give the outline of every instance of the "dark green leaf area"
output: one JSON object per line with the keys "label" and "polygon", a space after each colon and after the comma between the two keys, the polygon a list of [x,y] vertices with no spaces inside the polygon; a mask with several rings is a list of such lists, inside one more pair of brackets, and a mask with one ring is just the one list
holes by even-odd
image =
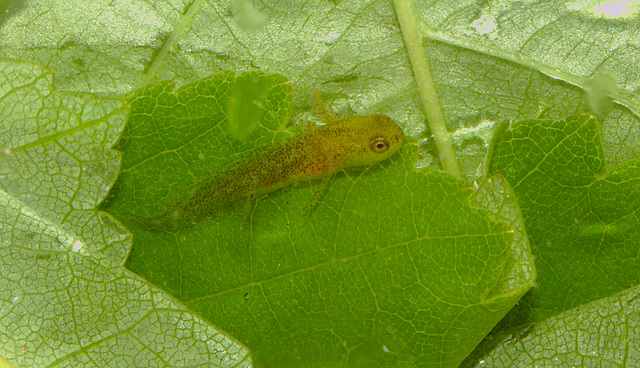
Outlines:
{"label": "dark green leaf area", "polygon": [[418,147],[408,141],[398,154],[379,164],[338,172],[312,212],[307,211],[320,181],[305,181],[259,196],[254,203],[239,203],[228,211],[178,231],[151,230],[131,219],[132,212],[142,216],[158,215],[202,175],[224,175],[224,168],[240,163],[256,150],[292,135],[286,128],[291,109],[289,84],[277,78],[263,95],[264,116],[247,138],[238,142],[227,123],[229,96],[235,75],[223,73],[174,91],[169,83],[149,86],[134,99],[128,134],[120,146],[124,153],[122,175],[105,207],[129,226],[134,236],[134,244],[127,266],[180,299],[199,314],[248,344],[258,362],[266,366],[304,366],[309,362],[323,362],[331,366],[395,366],[409,365],[455,367],[518,300],[521,292],[497,290],[497,285],[504,285],[513,231],[469,204],[472,188],[464,181],[439,171],[414,169]]}
{"label": "dark green leaf area", "polygon": [[[304,185],[263,197],[258,202],[250,224],[244,228],[250,235],[242,242],[217,242],[217,253],[238,253],[225,262],[235,262],[236,270],[226,275],[223,270],[207,269],[213,275],[208,288],[190,291],[185,303],[251,346],[257,360],[268,366],[297,366],[299,361],[313,361],[325,351],[331,352],[330,357],[347,361],[346,366],[394,366],[410,362],[420,365],[439,360],[446,366],[456,366],[518,297],[513,297],[495,302],[493,291],[504,270],[511,231],[504,226],[492,222],[469,205],[470,188],[463,182],[444,173],[433,171],[415,172],[411,165],[417,150],[410,144],[385,165],[338,175],[310,220],[305,218],[302,209],[313,194]],[[205,230],[210,238],[231,239],[243,222],[215,227],[215,231]]]}
{"label": "dark green leaf area", "polygon": [[640,250],[636,242],[640,237],[640,198],[637,194],[640,190],[640,162],[632,161],[621,165],[608,173],[604,173],[604,160],[597,119],[593,115],[583,114],[560,120],[527,120],[516,123],[497,140],[489,171],[504,175],[511,184],[518,198],[537,263],[539,285],[526,296],[514,313],[526,313],[529,319],[537,321],[584,303],[605,297],[640,282],[640,270],[637,266]]}

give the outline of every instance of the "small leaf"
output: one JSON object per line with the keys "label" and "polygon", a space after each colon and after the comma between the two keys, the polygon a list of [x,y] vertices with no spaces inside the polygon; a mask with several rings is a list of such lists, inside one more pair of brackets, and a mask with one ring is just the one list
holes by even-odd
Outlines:
{"label": "small leaf", "polygon": [[626,367],[635,366],[640,359],[640,355],[635,347],[640,343],[640,335],[637,328],[640,305],[638,297],[640,287],[636,286],[619,293],[564,312],[534,325],[523,334],[500,336],[501,340],[494,349],[486,354],[481,362],[477,363],[476,367],[536,367],[548,366],[617,367]]}
{"label": "small leaf", "polygon": [[268,91],[272,89],[274,85],[277,81],[263,74],[255,73],[246,73],[237,77],[234,84],[233,82],[230,88],[226,114],[230,132],[235,140],[245,140],[250,134],[264,119],[267,112],[265,106]]}

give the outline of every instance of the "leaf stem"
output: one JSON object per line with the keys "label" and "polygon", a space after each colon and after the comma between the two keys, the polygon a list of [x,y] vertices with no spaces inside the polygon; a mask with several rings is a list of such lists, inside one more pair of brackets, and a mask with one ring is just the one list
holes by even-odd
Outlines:
{"label": "leaf stem", "polygon": [[205,0],[195,0],[189,5],[188,9],[180,19],[178,23],[170,34],[163,45],[161,50],[156,56],[142,79],[139,88],[149,84],[153,79],[157,71],[161,66],[163,61],[177,42],[178,39],[189,26],[196,13],[200,10],[205,3]]}
{"label": "leaf stem", "polygon": [[429,62],[423,45],[417,30],[416,10],[414,0],[394,0],[394,5],[409,57],[422,101],[424,110],[436,144],[444,170],[459,177],[461,176],[451,138],[445,124],[444,118],[430,71]]}

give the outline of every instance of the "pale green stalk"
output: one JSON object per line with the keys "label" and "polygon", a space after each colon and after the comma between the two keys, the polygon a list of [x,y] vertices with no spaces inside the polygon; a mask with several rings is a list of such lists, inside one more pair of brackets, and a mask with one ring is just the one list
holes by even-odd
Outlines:
{"label": "pale green stalk", "polygon": [[189,27],[194,17],[201,8],[205,4],[205,0],[194,0],[185,14],[181,18],[169,36],[164,43],[161,50],[155,57],[140,84],[139,87],[145,86],[153,81],[155,74],[162,64],[162,63],[185,30]]}
{"label": "pale green stalk", "polygon": [[417,30],[417,24],[415,5],[414,0],[394,0],[394,5],[410,60],[427,119],[437,147],[444,170],[456,176],[460,177],[460,173],[455,152],[452,143],[452,139],[447,130],[444,119],[430,71],[429,62],[426,55],[425,49]]}

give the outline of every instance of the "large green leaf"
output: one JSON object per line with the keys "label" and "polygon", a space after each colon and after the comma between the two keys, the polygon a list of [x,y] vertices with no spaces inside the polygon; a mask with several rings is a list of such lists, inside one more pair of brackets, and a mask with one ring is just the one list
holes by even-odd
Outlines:
{"label": "large green leaf", "polygon": [[605,173],[598,120],[592,115],[584,114],[561,120],[527,120],[516,123],[496,138],[494,153],[490,161],[490,172],[502,174],[512,185],[519,201],[537,262],[538,285],[519,306],[518,313],[526,313],[531,320],[538,321],[578,305],[613,294],[640,282],[640,269],[636,266],[639,254],[638,241],[640,234],[640,200],[637,195],[640,188],[640,161],[630,161]]}
{"label": "large green leaf", "polygon": [[[349,104],[357,113],[384,112],[403,123],[407,134],[417,137],[424,129],[424,116],[394,9],[388,1],[237,1],[249,4],[267,20],[262,28],[246,28],[231,0],[210,2],[168,0],[155,2],[91,0],[77,3],[63,2],[6,0],[0,6],[8,12],[0,22],[0,56],[44,64],[55,72],[60,89],[99,92],[112,96],[127,93],[153,80],[174,80],[179,85],[197,80],[221,70],[257,70],[285,75],[294,82],[295,106],[304,106],[310,89],[317,87],[339,105]],[[474,174],[482,159],[495,121],[531,118],[542,113],[544,118],[560,118],[589,109],[589,99],[606,103],[608,88],[597,88],[603,74],[613,78],[613,98],[621,104],[611,106],[603,125],[603,140],[607,162],[615,164],[640,156],[640,124],[637,119],[640,57],[636,51],[638,24],[635,19],[639,11],[637,6],[591,0],[572,3],[561,0],[540,2],[463,0],[459,1],[417,1],[416,10],[420,29],[424,38],[437,41],[425,43],[443,110],[460,156],[460,164],[468,178]]]}
{"label": "large green leaf", "polygon": [[[236,78],[233,73],[223,73],[173,91],[173,84],[156,84],[142,90],[133,101],[128,133],[121,147],[125,154],[121,177],[107,206],[134,232],[134,249],[127,266],[176,295],[193,309],[247,343],[261,362],[272,367],[305,365],[320,359],[329,365],[341,363],[392,366],[404,364],[456,366],[531,285],[533,278],[531,257],[526,242],[512,242],[512,230],[491,220],[487,212],[470,207],[471,188],[461,180],[437,171],[415,172],[415,145],[409,144],[389,161],[369,168],[358,168],[338,174],[309,219],[304,213],[318,184],[306,182],[262,196],[247,214],[242,207],[178,231],[149,229],[130,214],[149,216],[160,215],[171,200],[175,200],[208,171],[222,172],[229,162],[287,135],[284,127],[291,110],[290,84],[282,77],[251,73]],[[251,91],[266,86],[263,118],[245,141],[236,141],[226,113],[236,104],[234,95],[248,80],[256,81]]]}
{"label": "large green leaf", "polygon": [[[424,134],[424,108],[433,110],[434,106],[420,103],[413,75],[425,70],[411,70],[394,9],[385,1],[320,1],[314,2],[268,1],[256,2],[206,1],[86,1],[0,0],[0,56],[44,64],[56,74],[55,84],[62,90],[93,92],[114,96],[128,93],[156,79],[172,79],[179,85],[196,81],[223,69],[254,70],[284,74],[294,82],[294,122],[306,115],[309,90],[316,86],[331,103],[344,109],[347,105],[358,113],[384,112],[400,123],[406,134],[425,141],[418,165],[434,165],[429,149],[428,132]],[[559,119],[591,109],[600,114],[604,171],[640,158],[640,125],[638,119],[638,7],[637,2],[567,1],[526,2],[509,0],[488,2],[466,1],[418,1],[414,10],[424,41],[416,44],[418,54],[428,53],[442,109],[453,136],[460,166],[468,179],[477,172],[496,121],[537,117]],[[113,255],[104,261],[120,265],[128,247],[97,240],[94,247]],[[51,212],[47,205],[59,206],[57,199],[70,194],[53,189],[39,211]],[[616,232],[612,226],[603,230],[596,227],[582,229],[589,234]],[[30,105],[30,99],[16,98],[13,109]],[[34,131],[14,130],[14,136],[26,136]],[[115,175],[117,171],[108,166],[101,174]],[[85,225],[73,231],[93,232],[93,228]],[[496,202],[479,200],[491,211]],[[509,196],[504,201],[517,205],[518,198]],[[4,186],[23,187],[5,180],[0,178]],[[539,240],[546,235],[528,233]],[[572,303],[586,298],[572,296]],[[592,253],[594,260],[603,253]]]}
{"label": "large green leaf", "polygon": [[52,89],[53,75],[49,70],[35,65],[4,61],[0,65],[0,145],[3,149],[0,161],[0,354],[20,366],[188,366],[247,366],[251,364],[244,347],[187,310],[172,298],[145,280],[121,267],[131,245],[131,236],[111,218],[95,209],[115,180],[120,158],[111,148],[123,127],[128,106],[121,100],[101,100],[90,94],[57,93]]}

